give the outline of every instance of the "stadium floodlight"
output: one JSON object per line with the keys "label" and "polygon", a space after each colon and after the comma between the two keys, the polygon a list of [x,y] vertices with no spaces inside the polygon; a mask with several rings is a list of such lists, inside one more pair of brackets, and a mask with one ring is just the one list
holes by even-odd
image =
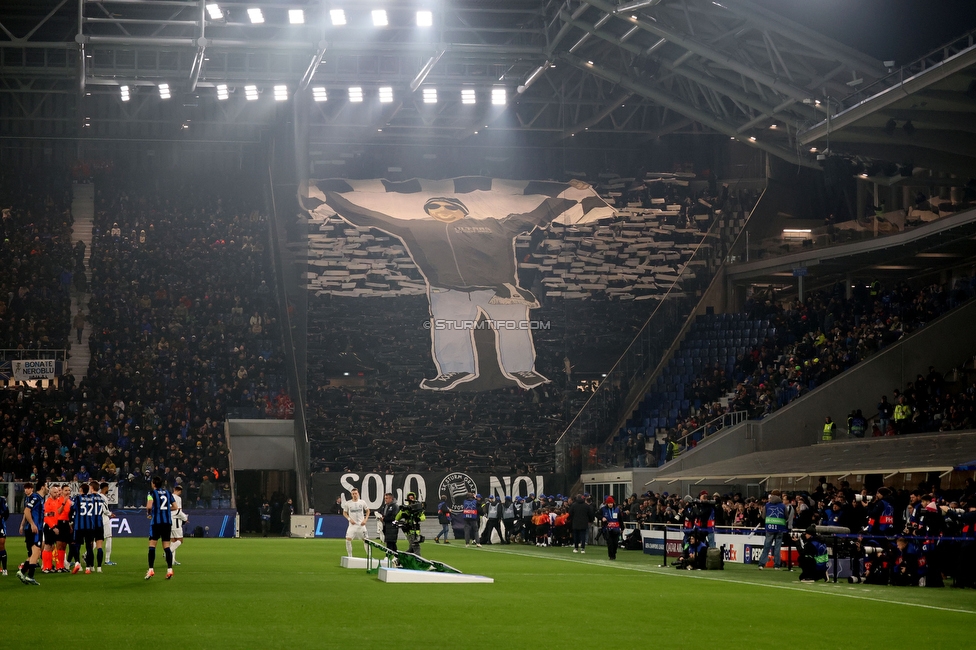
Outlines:
{"label": "stadium floodlight", "polygon": [[358,87],[350,87],[348,91],[349,101],[353,103],[359,103],[363,102],[363,92],[362,88],[357,86]]}
{"label": "stadium floodlight", "polygon": [[211,3],[206,5],[206,9],[208,14],[212,20],[220,20],[224,18],[223,13],[219,6],[215,3]]}
{"label": "stadium floodlight", "polygon": [[130,90],[128,85],[124,85],[120,87],[121,99],[122,102],[128,102],[130,99]]}
{"label": "stadium floodlight", "polygon": [[327,91],[325,87],[313,87],[312,91],[313,95],[313,100],[316,102],[327,102]]}
{"label": "stadium floodlight", "polygon": [[432,12],[428,10],[418,10],[416,13],[416,23],[418,27],[428,27],[432,26]]}
{"label": "stadium floodlight", "polygon": [[637,0],[619,5],[614,9],[614,13],[621,13],[634,10],[636,9],[655,6],[661,2],[661,0]]}
{"label": "stadium floodlight", "polygon": [[219,101],[227,100],[229,96],[227,84],[219,84],[216,87],[217,97]]}
{"label": "stadium floodlight", "polygon": [[264,17],[261,8],[248,8],[247,13],[249,17],[252,24],[259,24],[264,23]]}
{"label": "stadium floodlight", "polygon": [[274,89],[274,97],[275,101],[286,101],[288,98],[288,89],[287,85],[275,85],[273,91]]}
{"label": "stadium floodlight", "polygon": [[467,105],[471,105],[476,104],[476,91],[471,88],[462,89],[461,94],[462,104]]}
{"label": "stadium floodlight", "polygon": [[158,86],[158,91],[161,99],[170,99],[171,96],[169,84],[167,83],[159,83]]}
{"label": "stadium floodlight", "polygon": [[394,98],[393,95],[393,91],[392,87],[379,87],[379,99],[381,103],[392,103]]}
{"label": "stadium floodlight", "polygon": [[289,23],[292,24],[304,24],[305,20],[304,11],[301,9],[288,9]]}
{"label": "stadium floodlight", "polygon": [[507,93],[505,87],[493,87],[491,94],[491,103],[494,105],[505,105],[507,102]]}
{"label": "stadium floodlight", "polygon": [[245,97],[247,101],[254,101],[258,99],[258,90],[256,85],[245,85]]}
{"label": "stadium floodlight", "polygon": [[547,61],[537,68],[526,78],[525,82],[517,87],[517,93],[520,94],[524,93],[548,68],[552,66],[552,61]]}
{"label": "stadium floodlight", "polygon": [[378,9],[371,12],[373,24],[377,27],[384,27],[388,25],[388,18],[387,13],[385,9]]}
{"label": "stadium floodlight", "polygon": [[423,89],[423,102],[426,104],[437,104],[437,92],[436,88],[428,87]]}
{"label": "stadium floodlight", "polygon": [[331,21],[333,26],[341,26],[347,24],[345,13],[343,9],[330,9],[330,15]]}

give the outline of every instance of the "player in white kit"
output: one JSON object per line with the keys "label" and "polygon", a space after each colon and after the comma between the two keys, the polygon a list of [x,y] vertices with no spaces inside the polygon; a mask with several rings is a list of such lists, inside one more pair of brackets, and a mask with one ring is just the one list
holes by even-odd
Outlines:
{"label": "player in white kit", "polygon": [[104,565],[113,566],[117,564],[111,561],[112,543],[112,532],[111,519],[118,517],[109,511],[108,506],[108,499],[109,485],[106,481],[99,484],[99,494],[103,497],[105,506],[102,511],[102,515],[104,544]]}
{"label": "player in white kit", "polygon": [[172,513],[171,543],[170,548],[172,555],[174,565],[181,565],[176,560],[176,549],[183,543],[184,531],[184,522],[188,521],[188,517],[182,509],[182,486],[177,485],[172,492],[173,496],[173,501],[175,508]]}
{"label": "player in white kit", "polygon": [[366,523],[370,514],[370,511],[365,502],[359,498],[359,491],[355,488],[351,490],[351,500],[346,500],[343,504],[343,516],[348,520],[348,525],[345,538],[346,544],[347,556],[352,557],[352,539],[368,539],[368,533],[366,527]]}

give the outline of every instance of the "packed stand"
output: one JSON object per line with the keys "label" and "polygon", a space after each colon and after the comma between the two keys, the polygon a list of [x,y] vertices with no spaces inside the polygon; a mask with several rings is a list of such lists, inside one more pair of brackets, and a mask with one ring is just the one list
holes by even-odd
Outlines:
{"label": "packed stand", "polygon": [[92,257],[92,356],[82,425],[104,444],[117,447],[116,460],[123,494],[138,494],[146,477],[159,473],[170,485],[186,481],[189,499],[210,507],[215,499],[227,500],[228,466],[224,421],[229,408],[243,407],[274,416],[274,399],[284,392],[282,362],[266,246],[267,224],[257,208],[259,197],[239,187],[217,188],[212,184],[173,186],[162,190],[126,187],[111,181],[97,184],[95,224]]}
{"label": "packed stand", "polygon": [[0,177],[0,252],[4,261],[0,270],[0,349],[49,350],[69,348],[68,335],[70,321],[70,291],[73,285],[77,263],[71,243],[71,191],[65,175],[31,172],[5,172]]}
{"label": "packed stand", "polygon": [[715,429],[724,426],[720,416],[743,411],[749,419],[761,419],[972,297],[976,291],[972,281],[956,283],[952,288],[936,284],[914,289],[904,282],[884,291],[877,283],[861,288],[848,300],[839,284],[832,293],[817,292],[808,295],[802,303],[795,300],[782,306],[763,294],[748,299],[743,313],[700,315],[665,370],[610,447],[607,462],[661,465],[685,448],[695,446],[708,432],[702,426],[710,422]]}
{"label": "packed stand", "polygon": [[187,507],[226,507],[230,504],[227,447],[223,421],[236,409],[251,417],[289,417],[292,403],[284,388],[283,367],[267,253],[267,223],[256,209],[255,197],[240,188],[216,188],[214,183],[151,190],[123,187],[115,178],[97,179],[91,262],[91,360],[88,375],[76,388],[66,385],[44,392],[21,387],[15,409],[4,411],[5,422],[19,423],[19,437],[4,441],[4,478],[70,481],[91,477],[118,482],[121,506],[141,506],[152,475],[160,475],[169,486],[184,485]]}

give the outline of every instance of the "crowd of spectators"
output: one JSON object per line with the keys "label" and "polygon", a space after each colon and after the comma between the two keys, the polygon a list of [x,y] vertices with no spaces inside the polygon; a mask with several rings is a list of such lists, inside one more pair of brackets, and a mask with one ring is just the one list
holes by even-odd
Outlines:
{"label": "crowd of spectators", "polygon": [[[853,558],[855,575],[861,575],[865,581],[880,584],[943,586],[945,577],[953,577],[956,586],[976,587],[976,559],[971,541],[976,515],[976,484],[970,477],[962,489],[942,489],[937,485],[922,482],[914,489],[879,488],[854,490],[848,481],[841,481],[837,487],[821,476],[816,489],[782,494],[787,530],[806,531],[811,526],[825,526],[842,535],[842,528],[850,532],[837,541],[846,557]],[[768,496],[760,498],[716,492],[710,495],[706,489],[697,496],[648,492],[628,497],[621,505],[623,521],[654,527],[666,525],[679,534],[698,529],[704,533],[725,532],[748,532],[763,535]]]}
{"label": "crowd of spectators", "polygon": [[42,173],[6,172],[0,175],[0,258],[3,262],[0,266],[0,348],[25,350],[62,349],[67,346],[70,311],[70,291],[76,264],[71,242],[70,188],[64,176]]}
{"label": "crowd of spectators", "polygon": [[[248,187],[226,187],[207,182],[135,184],[115,177],[97,179],[91,261],[91,297],[88,307],[91,326],[89,375],[76,386],[70,376],[52,389],[19,388],[2,392],[5,401],[2,458],[4,479],[70,481],[90,476],[118,482],[121,505],[138,505],[152,475],[161,475],[169,485],[184,484],[188,507],[229,505],[228,449],[223,425],[229,409],[244,409],[252,416],[285,417],[290,416],[267,250],[267,224],[259,209],[261,196]],[[67,334],[67,315],[63,323],[63,341]]]}
{"label": "crowd of spectators", "polygon": [[[690,406],[680,413],[672,425],[649,431],[638,426],[640,413],[607,450],[610,462],[657,465],[669,460],[668,441],[676,441],[679,449],[696,445],[703,435],[702,426],[724,414],[744,411],[750,419],[760,419],[810,391],[970,298],[976,293],[976,283],[972,280],[955,282],[954,286],[933,284],[914,288],[903,281],[885,289],[877,283],[857,288],[849,299],[839,284],[830,292],[811,292],[802,302],[795,299],[782,305],[763,293],[747,299],[744,317],[768,324],[764,338],[737,354],[732,366],[706,365],[682,389]],[[956,408],[949,421],[963,422],[959,405],[951,403],[964,398],[939,397],[934,403]],[[925,396],[915,389],[915,398],[927,406],[929,386],[923,381]]]}
{"label": "crowd of spectators", "polygon": [[901,389],[894,389],[891,400],[884,394],[875,407],[873,416],[870,409],[866,415],[859,408],[848,416],[848,434],[854,437],[876,437],[929,432],[941,432],[972,429],[976,418],[976,382],[969,380],[973,368],[967,369],[965,365],[944,375],[931,365],[925,375],[919,373],[914,381],[908,383]]}

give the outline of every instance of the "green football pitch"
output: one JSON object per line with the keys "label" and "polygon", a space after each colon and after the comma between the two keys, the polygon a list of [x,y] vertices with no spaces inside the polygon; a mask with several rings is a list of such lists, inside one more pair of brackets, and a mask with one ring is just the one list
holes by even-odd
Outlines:
{"label": "green football pitch", "polygon": [[[976,590],[875,587],[843,583],[799,585],[797,573],[762,571],[736,564],[721,572],[692,572],[658,568],[660,558],[623,550],[612,563],[601,546],[577,556],[566,548],[494,546],[481,549],[425,544],[423,553],[467,572],[491,576],[495,584],[425,585],[386,584],[364,571],[339,569],[343,540],[255,539],[189,539],[179,551],[175,578],[166,582],[162,552],[158,553],[156,577],[146,582],[146,541],[117,538],[112,556],[119,566],[105,567],[103,575],[36,575],[41,587],[24,587],[14,575],[22,546],[9,538],[11,575],[0,579],[0,647],[16,647],[30,639],[39,642],[51,635],[77,647],[150,647],[148,643],[164,643],[175,648],[428,648],[587,647],[610,648],[685,647],[768,648],[901,648],[920,642],[927,647],[967,647],[976,628]],[[354,543],[355,554],[363,556],[362,545]]]}

